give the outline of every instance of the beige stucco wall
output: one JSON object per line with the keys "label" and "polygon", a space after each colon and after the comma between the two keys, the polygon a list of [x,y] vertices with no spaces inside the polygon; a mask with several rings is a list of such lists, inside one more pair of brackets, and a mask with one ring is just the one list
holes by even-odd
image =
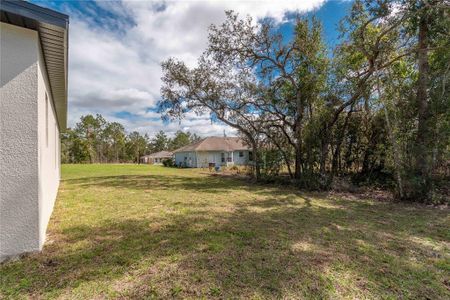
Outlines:
{"label": "beige stucco wall", "polygon": [[[1,87],[0,94],[0,259],[26,252],[30,252],[40,250],[45,240],[45,232],[55,199],[59,182],[59,138],[53,106],[46,81],[45,69],[39,47],[38,32],[0,22],[0,53],[1,57],[0,70]],[[48,97],[48,147],[46,138],[45,95],[47,91]]]}

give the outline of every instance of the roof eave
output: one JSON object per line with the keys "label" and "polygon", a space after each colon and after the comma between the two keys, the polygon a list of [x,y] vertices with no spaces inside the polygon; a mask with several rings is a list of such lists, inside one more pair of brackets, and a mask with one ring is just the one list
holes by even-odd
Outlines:
{"label": "roof eave", "polygon": [[68,40],[69,18],[67,15],[45,8],[23,1],[2,0],[0,8],[1,14],[1,21],[6,23],[38,31],[45,64],[50,86],[50,92],[54,103],[59,129],[62,130],[66,129],[67,121],[68,74]]}

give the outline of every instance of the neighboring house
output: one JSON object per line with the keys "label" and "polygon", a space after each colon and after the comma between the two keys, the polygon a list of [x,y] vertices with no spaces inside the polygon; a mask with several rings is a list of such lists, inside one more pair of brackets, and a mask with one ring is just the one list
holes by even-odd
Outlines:
{"label": "neighboring house", "polygon": [[181,167],[203,168],[212,165],[216,166],[247,165],[252,161],[252,153],[247,145],[238,137],[208,137],[197,142],[178,149],[174,151],[175,159],[175,165]]}
{"label": "neighboring house", "polygon": [[165,151],[161,151],[159,152],[154,153],[147,155],[145,155],[140,158],[140,162],[142,163],[151,164],[162,164],[164,160],[172,159],[173,157],[173,153],[171,152]]}
{"label": "neighboring house", "polygon": [[66,128],[67,110],[67,84],[68,16],[63,14],[22,1],[1,0],[0,9],[1,14],[0,33],[0,79],[1,83],[0,96],[0,260],[26,252],[40,251],[45,241],[47,225],[52,212],[58,189],[60,178],[60,132]]}

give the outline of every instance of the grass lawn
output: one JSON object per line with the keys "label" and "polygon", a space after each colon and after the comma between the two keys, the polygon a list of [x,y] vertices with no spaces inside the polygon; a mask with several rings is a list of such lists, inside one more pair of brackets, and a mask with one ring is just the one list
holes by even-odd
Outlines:
{"label": "grass lawn", "polygon": [[43,251],[0,266],[0,298],[61,298],[65,299],[144,298],[208,298],[299,299],[349,298],[370,299],[389,298],[450,299],[450,219],[448,210],[317,193],[304,193],[284,187],[253,185],[241,180],[209,175],[207,170],[176,169],[142,165],[65,165],[62,169],[62,180],[58,197],[48,230],[48,238]]}

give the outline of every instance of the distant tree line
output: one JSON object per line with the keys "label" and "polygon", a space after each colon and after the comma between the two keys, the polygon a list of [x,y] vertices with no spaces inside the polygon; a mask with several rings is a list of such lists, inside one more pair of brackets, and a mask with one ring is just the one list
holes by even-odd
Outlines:
{"label": "distant tree line", "polygon": [[243,18],[228,10],[226,21],[220,25],[210,25],[208,47],[199,59],[196,67],[190,68],[182,61],[172,58],[162,63],[163,74],[162,99],[158,107],[166,119],[179,119],[188,111],[211,114],[216,119],[236,129],[253,149],[255,160],[254,176],[257,180],[287,174],[291,181],[302,187],[328,189],[336,177],[351,175],[356,180],[374,183],[381,178],[390,178],[396,196],[401,199],[431,203],[435,188],[442,178],[448,183],[450,127],[450,34],[450,10],[447,0],[391,0],[363,1],[355,0],[350,12],[340,23],[340,40],[331,52],[324,44],[321,24],[317,19],[298,17],[292,37],[284,35],[271,20],[264,20],[257,25],[250,17]]}
{"label": "distant tree line", "polygon": [[61,134],[61,154],[63,163],[109,163],[130,162],[139,163],[139,158],[144,155],[165,150],[171,151],[199,140],[199,136],[189,132],[177,131],[173,138],[168,137],[164,131],[159,131],[155,136],[151,138],[146,134],[142,134],[136,131],[126,133],[124,126],[117,122],[108,122],[102,115],[98,114],[96,116],[90,115],[82,116],[74,128],[68,128],[65,132]]}

